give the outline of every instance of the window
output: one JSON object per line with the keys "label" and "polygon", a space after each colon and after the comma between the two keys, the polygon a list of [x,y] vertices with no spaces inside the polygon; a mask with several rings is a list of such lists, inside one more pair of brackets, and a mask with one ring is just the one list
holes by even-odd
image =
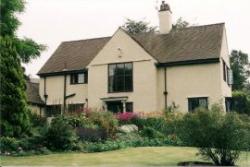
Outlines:
{"label": "window", "polygon": [[133,102],[127,102],[126,105],[126,112],[133,112]]}
{"label": "window", "polygon": [[226,112],[229,112],[233,110],[233,101],[232,97],[226,97],[225,100]]}
{"label": "window", "polygon": [[48,117],[57,116],[61,114],[62,105],[58,104],[59,105],[47,105],[45,111],[45,116]]}
{"label": "window", "polygon": [[232,85],[233,83],[232,78],[233,80],[232,76],[232,72],[231,69],[227,66],[224,60],[223,61],[223,78],[225,82],[227,82],[228,85]]}
{"label": "window", "polygon": [[70,79],[70,83],[73,84],[83,84],[88,82],[88,73],[86,72],[82,73],[77,73],[71,74]]}
{"label": "window", "polygon": [[226,83],[227,81],[227,67],[225,62],[223,60],[223,78]]}
{"label": "window", "polygon": [[108,90],[110,93],[119,92],[128,92],[133,91],[133,67],[132,63],[121,63],[117,64],[110,64],[108,67]]}
{"label": "window", "polygon": [[189,112],[193,112],[196,108],[201,107],[208,108],[208,98],[206,97],[201,97],[197,98],[188,98],[188,106]]}
{"label": "window", "polygon": [[80,104],[68,104],[68,112],[72,112],[70,113],[75,112],[79,112],[83,111],[84,107],[84,104],[82,103],[78,103]]}

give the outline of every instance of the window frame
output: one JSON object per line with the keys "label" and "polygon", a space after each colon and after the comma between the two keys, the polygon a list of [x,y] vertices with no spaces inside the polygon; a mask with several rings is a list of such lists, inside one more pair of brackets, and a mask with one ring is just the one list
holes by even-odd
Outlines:
{"label": "window frame", "polygon": [[[134,90],[134,72],[133,67],[134,69],[133,62],[122,62],[120,63],[112,63],[108,64],[107,70],[108,80],[107,89],[108,91],[106,92],[111,93],[124,93],[133,92]],[[109,72],[110,66],[115,65],[117,68],[117,65],[119,65],[122,64],[124,65],[124,69],[125,69],[125,65],[127,64],[131,64],[132,71],[131,74],[132,75],[131,78],[131,84],[132,82],[131,90],[126,90],[125,87],[127,86],[125,86],[126,84],[123,85],[123,87],[124,87],[122,91],[118,90],[120,91],[111,91],[110,88],[110,77],[109,73],[110,74]],[[123,76],[125,81],[126,74],[124,72]]]}
{"label": "window frame", "polygon": [[[82,72],[74,73],[70,74],[70,85],[86,84],[88,84],[88,72],[86,71],[87,72]],[[84,80],[83,79],[84,82],[79,83],[79,75],[80,75],[83,74],[83,78]],[[73,77],[74,77],[77,76],[77,82],[75,82],[73,81]]]}
{"label": "window frame", "polygon": [[[206,104],[205,108],[208,109],[209,103],[209,97],[188,97],[188,112],[194,112],[195,110],[196,109],[202,106],[200,106],[200,101],[199,100],[201,99],[205,99],[206,100]],[[191,108],[190,105],[190,100],[198,100],[199,105],[199,106],[192,110],[189,108]]]}

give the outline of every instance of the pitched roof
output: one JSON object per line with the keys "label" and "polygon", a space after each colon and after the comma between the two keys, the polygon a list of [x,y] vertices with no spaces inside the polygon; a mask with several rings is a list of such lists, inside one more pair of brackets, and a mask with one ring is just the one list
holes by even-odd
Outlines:
{"label": "pitched roof", "polygon": [[133,37],[141,46],[153,56],[161,63],[167,63],[174,62],[195,60],[208,59],[219,58],[220,56],[221,47],[223,34],[224,24],[218,24],[202,26],[191,27],[173,31],[170,33],[165,35],[161,34],[150,33],[146,35],[142,34],[134,36]]}
{"label": "pitched roof", "polygon": [[97,54],[107,42],[111,37],[105,37],[103,38],[90,39],[84,40],[74,41],[62,42],[55,52],[53,54],[47,61],[43,67],[42,67],[38,73],[39,75],[43,74],[50,73],[60,72],[65,70],[70,71],[77,70],[81,70],[85,68]]}
{"label": "pitched roof", "polygon": [[39,94],[39,83],[35,83],[28,81],[26,83],[26,91],[28,103],[34,104],[43,105],[44,103],[41,98]]}
{"label": "pitched roof", "polygon": [[[148,33],[131,36],[136,42],[140,45],[160,63],[168,63],[189,61],[196,60],[204,60],[218,58],[220,57],[220,53],[222,40],[223,35],[224,23],[209,25],[199,26],[195,26],[172,31],[168,34],[164,34]],[[104,38],[100,38],[84,40],[64,42],[59,46],[55,52],[51,57],[45,64],[41,69],[38,74],[40,75],[50,73],[61,72],[66,69],[67,71],[82,70],[88,65],[97,54],[112,37],[106,37]]]}

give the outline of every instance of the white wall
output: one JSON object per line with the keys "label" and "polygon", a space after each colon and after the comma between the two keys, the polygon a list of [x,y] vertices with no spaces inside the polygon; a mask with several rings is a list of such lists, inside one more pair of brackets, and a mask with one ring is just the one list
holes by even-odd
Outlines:
{"label": "white wall", "polygon": [[[64,76],[62,75],[58,75],[60,76],[52,76],[46,77],[46,92],[48,96],[47,103],[47,105],[58,104],[63,104],[64,88]],[[66,103],[84,103],[86,102],[86,98],[88,98],[88,84],[79,84],[71,85],[70,82],[70,75],[67,75],[66,95],[66,96],[71,94],[75,93],[76,95],[72,97],[67,99]],[[44,97],[44,77],[40,78],[40,83],[39,92],[42,99],[45,100]]]}
{"label": "white wall", "polygon": [[[88,88],[89,106],[93,108],[102,108],[102,102],[101,98],[115,97],[128,96],[128,101],[133,103],[135,112],[153,112],[158,110],[157,105],[157,70],[155,64],[156,61],[143,49],[122,30],[120,28],[114,35],[113,37],[105,46],[93,60],[88,67],[89,73],[89,83]],[[133,92],[125,93],[108,93],[108,64],[112,63],[116,63],[120,62],[133,62]],[[120,48],[121,52],[117,49]]]}

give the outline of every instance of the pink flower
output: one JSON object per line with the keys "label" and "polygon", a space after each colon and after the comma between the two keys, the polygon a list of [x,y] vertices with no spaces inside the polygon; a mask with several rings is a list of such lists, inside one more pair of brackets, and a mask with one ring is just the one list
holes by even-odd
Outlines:
{"label": "pink flower", "polygon": [[131,112],[123,112],[125,113],[120,113],[116,114],[116,118],[120,121],[128,121],[134,118],[137,118],[139,116],[135,113]]}

